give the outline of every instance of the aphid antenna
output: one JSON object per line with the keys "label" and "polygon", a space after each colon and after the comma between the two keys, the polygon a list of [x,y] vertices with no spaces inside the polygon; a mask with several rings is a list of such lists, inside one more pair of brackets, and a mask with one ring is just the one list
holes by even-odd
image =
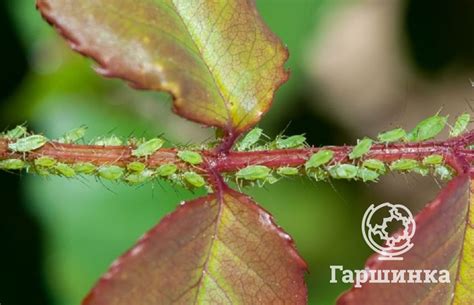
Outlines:
{"label": "aphid antenna", "polygon": [[341,192],[338,191],[334,183],[333,184],[333,179],[329,176],[327,181],[333,190],[340,199],[346,204],[350,204],[350,203],[347,199],[342,196]]}
{"label": "aphid antenna", "polygon": [[96,177],[96,179],[106,190],[115,195],[118,195],[118,193],[117,193],[110,188],[110,187],[106,185],[104,179],[99,178],[101,177]]}

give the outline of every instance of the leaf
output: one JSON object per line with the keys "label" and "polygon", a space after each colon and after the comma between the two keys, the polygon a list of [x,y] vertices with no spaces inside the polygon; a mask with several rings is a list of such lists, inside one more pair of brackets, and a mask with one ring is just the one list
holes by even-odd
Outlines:
{"label": "leaf", "polygon": [[[404,261],[387,261],[379,260],[379,255],[374,255],[366,262],[366,267],[376,270],[380,269],[387,270],[419,269],[428,270],[449,270],[451,283],[370,283],[362,284],[362,288],[354,288],[339,298],[337,305],[392,305],[433,304],[442,305],[446,304],[459,305],[474,304],[474,213],[472,209],[474,202],[472,195],[469,200],[469,178],[465,175],[456,178],[442,191],[434,201],[427,206],[415,217],[416,225],[416,232],[412,241],[414,245],[412,249],[403,255]],[[471,182],[471,195],[474,190],[474,183]]]}
{"label": "leaf", "polygon": [[73,49],[97,61],[100,67],[96,70],[102,75],[124,79],[136,88],[165,91],[171,93],[174,99],[174,111],[184,117],[203,124],[221,127],[229,131],[242,132],[257,123],[270,106],[275,90],[289,77],[283,66],[289,54],[280,41],[266,26],[257,11],[253,0],[231,0],[205,1],[191,0],[37,0],[37,6],[46,20],[55,26],[70,43]]}
{"label": "leaf", "polygon": [[214,194],[184,204],[143,237],[136,246],[116,261],[85,300],[83,305],[101,305],[138,304],[143,305],[194,304],[306,304],[307,300],[304,276],[306,265],[297,253],[290,237],[274,224],[271,216],[255,204],[249,197],[231,190],[226,190],[220,194]]}

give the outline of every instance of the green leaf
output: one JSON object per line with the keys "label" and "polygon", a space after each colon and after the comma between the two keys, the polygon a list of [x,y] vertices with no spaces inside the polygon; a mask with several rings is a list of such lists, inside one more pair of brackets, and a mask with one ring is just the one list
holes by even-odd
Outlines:
{"label": "green leaf", "polygon": [[[452,180],[436,199],[425,208],[415,217],[416,229],[415,234],[412,240],[413,248],[403,255],[403,260],[399,261],[380,260],[380,255],[374,255],[367,261],[366,266],[372,270],[447,270],[449,274],[450,283],[439,282],[435,283],[362,283],[360,288],[354,288],[342,296],[338,301],[337,305],[369,305],[392,304],[402,305],[421,304],[452,305],[461,305],[474,304],[474,226],[474,200],[472,195],[474,191],[474,185],[473,181],[469,190],[469,178],[466,174]],[[400,236],[404,232],[398,231],[391,236]],[[435,279],[439,279],[439,272],[437,271]],[[421,281],[426,278],[422,274]],[[405,274],[406,281],[409,275]]]}
{"label": "green leaf", "polygon": [[257,11],[253,0],[184,1],[174,0],[37,0],[37,6],[46,20],[55,26],[70,43],[73,49],[97,61],[99,65],[98,72],[106,76],[124,79],[137,88],[170,92],[174,100],[174,111],[180,115],[197,122],[223,128],[230,132],[242,132],[257,123],[270,106],[276,89],[287,79],[288,75],[283,66],[289,54],[280,41],[266,26]]}
{"label": "green leaf", "polygon": [[98,305],[106,304],[123,305],[138,304],[142,305],[171,304],[194,305],[203,304],[237,304],[242,305],[269,304],[286,304],[303,305],[307,302],[304,274],[307,266],[297,253],[290,237],[274,224],[272,217],[253,202],[249,197],[231,190],[225,190],[184,204],[143,237],[136,246],[115,262],[109,271],[84,301],[83,305]]}

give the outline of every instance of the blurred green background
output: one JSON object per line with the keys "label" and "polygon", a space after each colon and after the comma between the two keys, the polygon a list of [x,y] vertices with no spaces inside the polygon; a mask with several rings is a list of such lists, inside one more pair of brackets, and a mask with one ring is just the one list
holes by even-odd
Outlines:
{"label": "blurred green background", "polygon": [[[257,0],[257,4],[265,20],[290,48],[291,56],[288,66],[292,72],[291,80],[279,91],[273,107],[261,124],[271,137],[285,129],[287,134],[305,133],[311,145],[353,143],[357,138],[399,125],[407,127],[440,109],[453,116],[467,109],[474,95],[469,79],[474,80],[472,65],[474,61],[474,4],[470,1],[429,1]],[[163,183],[135,188],[87,179],[67,180],[0,173],[1,202],[0,207],[0,303],[9,305],[32,304],[77,305],[115,258],[132,246],[139,237],[175,208],[179,201],[199,196],[184,190],[176,190]],[[72,52],[58,36],[39,16],[32,0],[5,0],[0,2],[2,68],[0,72],[0,128],[4,129],[26,121],[36,131],[55,138],[70,129],[84,124],[89,127],[88,138],[111,133],[126,137],[132,134],[150,136],[163,133],[172,141],[178,143],[202,142],[213,134],[171,114],[169,98],[164,94],[134,91],[119,81],[100,78],[90,68],[93,63]],[[275,216],[278,223],[293,236],[302,255],[308,261],[310,272],[307,277],[311,304],[333,304],[338,295],[350,286],[329,284],[329,265],[343,265],[347,268],[360,269],[370,252],[362,239],[359,227],[363,212],[370,204],[388,201],[406,204],[416,211],[433,197],[438,186],[435,180],[408,176],[390,177],[376,185],[349,183],[320,184],[298,179],[286,181],[265,188],[248,190],[253,197]]]}

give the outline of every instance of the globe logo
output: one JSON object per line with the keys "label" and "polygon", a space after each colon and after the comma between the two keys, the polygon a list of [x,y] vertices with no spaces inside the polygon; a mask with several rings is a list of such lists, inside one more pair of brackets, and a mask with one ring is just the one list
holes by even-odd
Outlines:
{"label": "globe logo", "polygon": [[[399,204],[384,203],[377,206],[371,205],[364,214],[362,222],[362,231],[364,239],[371,249],[380,254],[379,260],[404,260],[400,256],[410,250],[413,246],[411,240],[415,234],[416,226],[413,216],[409,209],[404,206]],[[390,235],[390,229],[397,225],[397,229],[394,234]]]}

